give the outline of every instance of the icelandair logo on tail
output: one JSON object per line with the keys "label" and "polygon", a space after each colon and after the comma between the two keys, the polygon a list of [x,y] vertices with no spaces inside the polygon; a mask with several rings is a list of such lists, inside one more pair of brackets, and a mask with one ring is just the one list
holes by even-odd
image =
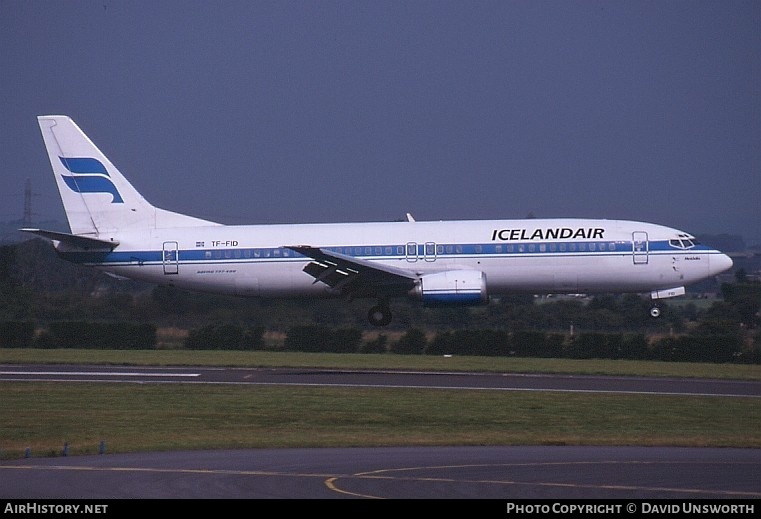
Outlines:
{"label": "icelandair logo on tail", "polygon": [[116,187],[110,179],[107,170],[101,162],[93,158],[69,158],[59,157],[65,168],[75,175],[62,175],[63,180],[69,188],[78,193],[107,193],[113,196],[112,203],[124,203]]}

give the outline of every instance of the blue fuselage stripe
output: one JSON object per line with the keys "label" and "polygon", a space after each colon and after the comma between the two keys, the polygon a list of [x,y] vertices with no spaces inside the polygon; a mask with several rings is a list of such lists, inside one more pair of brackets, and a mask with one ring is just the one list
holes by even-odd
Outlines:
{"label": "blue fuselage stripe", "polygon": [[[537,257],[620,256],[633,254],[633,242],[618,241],[614,242],[563,242],[500,244],[420,244],[410,251],[407,244],[328,247],[324,249],[353,257],[376,260],[397,260],[404,259],[417,261],[471,257],[509,258],[526,257]],[[231,249],[181,249],[166,260],[197,264],[302,261],[310,259],[287,248],[249,248],[242,247]],[[143,251],[61,252],[63,258],[76,263],[96,265],[162,264],[165,258],[162,250]],[[714,252],[710,248],[700,245],[687,249],[680,249],[670,246],[668,240],[648,242],[649,249],[635,254],[655,254],[664,253],[685,254]]]}

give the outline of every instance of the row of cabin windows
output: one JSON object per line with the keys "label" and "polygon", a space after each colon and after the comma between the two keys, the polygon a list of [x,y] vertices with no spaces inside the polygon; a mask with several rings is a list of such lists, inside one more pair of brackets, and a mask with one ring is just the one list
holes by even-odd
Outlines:
{"label": "row of cabin windows", "polygon": [[[533,244],[505,245],[507,253],[520,252],[548,252],[584,252],[588,251],[592,252],[597,251],[614,251],[618,250],[616,242],[602,243],[597,243],[593,242],[587,243],[564,243],[560,243],[540,244],[539,245]],[[496,245],[495,252],[499,253],[503,252],[502,245]],[[622,242],[622,250],[626,249],[626,244]],[[476,246],[477,252],[481,252],[477,249],[481,246]]]}
{"label": "row of cabin windows", "polygon": [[[498,253],[573,252],[617,251],[617,244],[612,242],[606,244],[591,242],[587,243],[513,244],[504,245],[500,244],[494,245],[493,253]],[[206,259],[279,258],[297,257],[295,252],[285,248],[270,248],[266,249],[231,249],[208,251],[204,254]],[[417,256],[417,244],[409,244],[405,247],[404,245],[379,247],[336,247],[327,249],[341,254],[359,256],[365,255],[386,256]],[[434,256],[434,246],[436,255],[449,254],[462,254],[464,249],[462,245],[438,245],[431,243],[425,243],[425,256]],[[478,254],[491,251],[492,246],[475,245],[473,250]],[[621,246],[625,248],[626,244],[622,242]]]}

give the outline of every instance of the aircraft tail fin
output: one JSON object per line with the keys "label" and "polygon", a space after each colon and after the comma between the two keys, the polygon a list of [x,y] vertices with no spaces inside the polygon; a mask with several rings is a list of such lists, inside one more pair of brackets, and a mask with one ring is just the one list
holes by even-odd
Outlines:
{"label": "aircraft tail fin", "polygon": [[215,223],[159,209],[150,204],[131,184],[76,124],[68,116],[50,115],[37,118],[72,234],[88,236],[108,240],[120,231],[147,229],[161,227],[183,227],[197,225],[220,225]]}

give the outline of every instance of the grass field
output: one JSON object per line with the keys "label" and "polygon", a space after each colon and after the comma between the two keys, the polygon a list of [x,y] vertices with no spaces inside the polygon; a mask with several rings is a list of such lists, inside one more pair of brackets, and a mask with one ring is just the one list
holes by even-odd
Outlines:
{"label": "grass field", "polygon": [[[70,455],[95,454],[103,441],[107,452],[229,448],[440,445],[654,445],[761,448],[761,407],[755,398],[505,392],[422,389],[365,389],[226,386],[15,382],[0,382],[0,458],[20,458],[28,447],[33,456],[60,456],[66,443]],[[553,372],[661,376],[692,376],[758,380],[761,375],[759,366],[741,366],[610,361],[574,361],[555,359],[455,358],[391,355],[341,355],[258,352],[190,352],[78,350],[0,350],[0,364],[27,362],[166,365],[303,366],[354,369],[425,369],[458,371]]]}

